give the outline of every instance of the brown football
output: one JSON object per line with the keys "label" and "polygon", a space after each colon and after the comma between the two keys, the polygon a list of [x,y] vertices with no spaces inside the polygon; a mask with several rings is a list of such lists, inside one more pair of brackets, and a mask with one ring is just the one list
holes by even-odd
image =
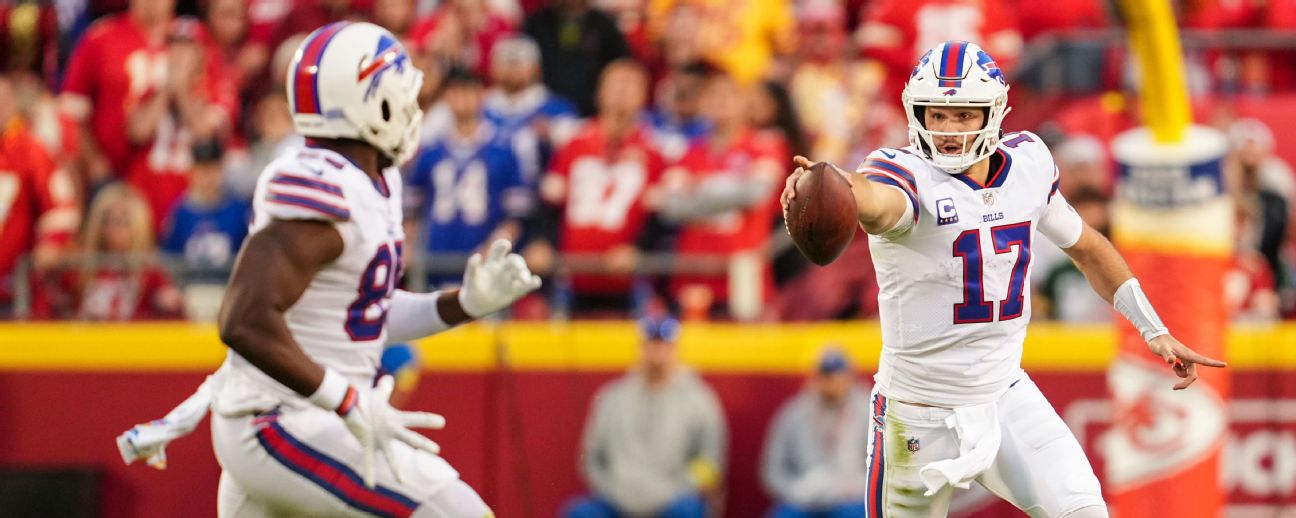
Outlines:
{"label": "brown football", "polygon": [[846,179],[836,172],[824,161],[813,165],[809,171],[798,179],[795,187],[796,197],[790,202],[786,217],[787,230],[800,252],[814,263],[821,266],[829,264],[842,254],[856,233],[857,223],[857,210],[853,194]]}

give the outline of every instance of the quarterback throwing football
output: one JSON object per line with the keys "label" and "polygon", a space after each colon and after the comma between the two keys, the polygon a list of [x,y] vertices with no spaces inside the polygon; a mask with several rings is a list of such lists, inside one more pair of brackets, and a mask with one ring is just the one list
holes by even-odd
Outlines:
{"label": "quarterback throwing football", "polygon": [[[872,402],[874,428],[869,447],[869,518],[946,516],[954,489],[976,482],[1034,517],[1094,518],[1108,516],[1098,481],[1079,443],[1020,365],[1026,328],[1030,318],[1029,287],[1032,241],[1040,234],[1066,251],[1096,291],[1137,328],[1153,353],[1168,363],[1182,380],[1173,388],[1184,389],[1197,378],[1197,365],[1224,367],[1225,363],[1198,354],[1175,339],[1164,326],[1123,259],[1107,239],[1084,223],[1058,190],[1058,169],[1042,140],[1028,132],[1002,133],[1001,123],[1010,109],[1007,103],[1008,85],[992,58],[974,43],[951,41],[936,46],[921,57],[901,95],[909,126],[910,146],[900,149],[877,149],[851,174],[837,170],[850,181],[861,227],[868,233],[880,289],[879,300],[883,345]],[[808,158],[796,157],[797,170],[788,178],[783,197],[784,209],[796,195],[795,183],[813,164]]]}

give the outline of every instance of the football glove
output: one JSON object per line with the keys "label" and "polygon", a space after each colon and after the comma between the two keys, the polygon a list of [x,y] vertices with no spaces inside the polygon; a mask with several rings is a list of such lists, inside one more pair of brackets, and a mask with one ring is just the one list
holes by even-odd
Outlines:
{"label": "football glove", "polygon": [[473,255],[467,262],[462,285],[458,297],[461,306],[468,315],[474,318],[481,318],[505,308],[522,297],[540,287],[541,279],[530,271],[524,259],[516,253],[510,253],[512,245],[508,239],[499,239],[492,243],[484,259],[480,253]]}
{"label": "football glove", "polygon": [[[435,413],[402,411],[391,406],[389,400],[395,385],[394,377],[384,374],[373,390],[362,393],[349,384],[345,386],[340,402],[332,408],[343,420],[348,430],[356,437],[362,448],[361,478],[368,487],[374,487],[376,483],[375,457],[381,454],[391,468],[398,482],[403,482],[404,475],[398,462],[391,450],[392,441],[399,440],[414,448],[437,454],[441,449],[435,442],[410,429],[415,428],[442,429],[446,423],[445,418]],[[315,394],[319,396],[321,391],[337,392],[332,386],[342,377],[331,370],[327,370],[325,380]],[[312,396],[311,400],[324,399]]]}

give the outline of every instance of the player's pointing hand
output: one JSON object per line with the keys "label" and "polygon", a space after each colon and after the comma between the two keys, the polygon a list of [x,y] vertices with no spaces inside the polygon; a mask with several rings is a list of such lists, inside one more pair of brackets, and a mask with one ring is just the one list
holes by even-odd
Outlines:
{"label": "player's pointing hand", "polygon": [[1174,390],[1181,390],[1191,385],[1197,378],[1197,364],[1211,367],[1222,368],[1227,366],[1226,362],[1207,357],[1194,351],[1180,342],[1169,334],[1165,334],[1154,338],[1148,342],[1149,349],[1155,354],[1159,356],[1168,364],[1172,366],[1176,375],[1184,379],[1174,386]]}

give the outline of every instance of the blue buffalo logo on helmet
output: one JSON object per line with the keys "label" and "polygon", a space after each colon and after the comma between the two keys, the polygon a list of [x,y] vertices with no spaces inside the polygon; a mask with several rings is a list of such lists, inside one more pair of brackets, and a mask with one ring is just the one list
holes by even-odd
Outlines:
{"label": "blue buffalo logo on helmet", "polygon": [[992,78],[997,79],[999,83],[1006,85],[1006,80],[1001,70],[990,55],[983,50],[978,50],[977,55],[976,64],[986,71],[987,75]]}
{"label": "blue buffalo logo on helmet", "polygon": [[357,78],[357,83],[368,79],[372,79],[365,92],[364,98],[366,102],[375,92],[382,76],[388,69],[395,68],[402,73],[410,58],[402,46],[392,37],[384,35],[379,37],[377,48],[375,52],[373,61],[359,71]]}
{"label": "blue buffalo logo on helmet", "polygon": [[914,68],[911,74],[911,79],[919,74],[923,68],[930,62],[930,58],[934,50],[928,50],[919,60],[917,65]]}

